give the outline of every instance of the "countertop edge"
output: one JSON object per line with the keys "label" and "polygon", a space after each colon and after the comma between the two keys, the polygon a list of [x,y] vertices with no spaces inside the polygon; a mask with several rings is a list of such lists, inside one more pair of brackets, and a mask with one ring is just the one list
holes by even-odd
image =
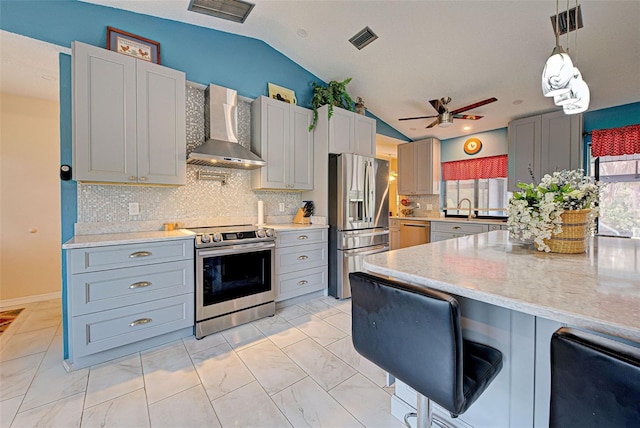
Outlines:
{"label": "countertop edge", "polygon": [[76,235],[62,245],[62,249],[66,250],[84,248],[100,247],[104,246],[155,242],[185,239],[195,239],[195,233],[181,229],[172,231],[157,231],[135,232],[86,235]]}

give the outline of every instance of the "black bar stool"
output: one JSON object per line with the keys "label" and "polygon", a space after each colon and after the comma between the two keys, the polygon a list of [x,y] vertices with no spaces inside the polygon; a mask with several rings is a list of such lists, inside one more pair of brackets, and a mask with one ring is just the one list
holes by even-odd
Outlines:
{"label": "black bar stool", "polygon": [[463,339],[458,301],[451,296],[440,292],[363,273],[350,273],[350,281],[352,293],[352,336],[355,349],[366,358],[416,390],[419,394],[418,413],[405,415],[405,424],[409,416],[418,416],[418,427],[431,426],[432,418],[429,399],[448,410],[454,418],[465,412],[480,396],[502,369],[502,353],[491,347]]}
{"label": "black bar stool", "polygon": [[549,424],[551,428],[578,427],[582,428],[597,427],[615,428],[620,427],[640,427],[640,348],[618,342],[589,333],[565,327],[558,330],[553,334],[551,341],[551,391]]}

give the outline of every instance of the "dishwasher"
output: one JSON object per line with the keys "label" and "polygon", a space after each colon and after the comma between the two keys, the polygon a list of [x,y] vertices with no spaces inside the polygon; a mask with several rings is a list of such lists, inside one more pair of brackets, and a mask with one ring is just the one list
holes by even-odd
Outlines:
{"label": "dishwasher", "polygon": [[430,242],[430,222],[418,220],[408,220],[402,219],[400,222],[400,248],[404,248],[417,245],[425,244]]}

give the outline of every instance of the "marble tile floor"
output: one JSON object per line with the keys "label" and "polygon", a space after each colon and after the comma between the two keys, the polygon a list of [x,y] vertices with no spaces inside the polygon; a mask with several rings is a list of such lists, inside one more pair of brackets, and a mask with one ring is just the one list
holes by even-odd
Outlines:
{"label": "marble tile floor", "polygon": [[351,302],[323,297],[277,310],[276,315],[197,340],[192,337],[69,373],[64,370],[62,363],[61,299],[20,305],[26,309],[0,337],[0,427],[193,427],[400,427],[405,426],[390,415],[390,399],[393,389],[385,386],[385,372],[357,354],[351,343]]}

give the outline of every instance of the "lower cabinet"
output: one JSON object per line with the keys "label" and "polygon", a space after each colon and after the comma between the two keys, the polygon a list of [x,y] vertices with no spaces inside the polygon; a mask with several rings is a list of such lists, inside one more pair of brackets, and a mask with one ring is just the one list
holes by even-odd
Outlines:
{"label": "lower cabinet", "polygon": [[276,296],[275,301],[279,302],[314,292],[328,289],[328,249],[327,228],[303,230],[278,231],[276,243]]}
{"label": "lower cabinet", "polygon": [[400,249],[400,219],[394,218],[389,218],[389,242],[390,250]]}
{"label": "lower cabinet", "polygon": [[488,225],[484,224],[457,222],[445,222],[431,221],[431,228],[430,241],[434,242],[476,234],[486,232],[489,230]]}
{"label": "lower cabinet", "polygon": [[70,369],[82,368],[166,342],[193,334],[194,318],[194,252],[193,239],[185,239],[139,244],[127,244],[73,249],[67,250],[67,280],[66,309],[67,327],[65,334],[67,349],[65,362]]}

